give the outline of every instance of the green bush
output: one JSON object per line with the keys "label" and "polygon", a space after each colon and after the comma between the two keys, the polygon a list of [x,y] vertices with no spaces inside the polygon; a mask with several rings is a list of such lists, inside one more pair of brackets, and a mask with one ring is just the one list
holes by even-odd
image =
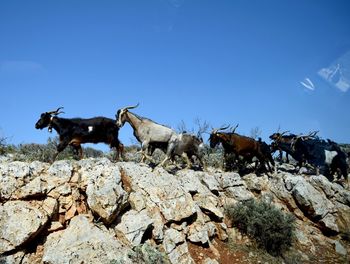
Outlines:
{"label": "green bush", "polygon": [[[36,161],[34,160],[45,162],[51,162],[53,157],[56,152],[56,148],[60,140],[56,137],[54,138],[49,138],[46,144],[34,144],[36,143],[22,144],[18,145],[15,152],[17,160],[30,161]],[[56,160],[69,159],[77,158],[77,156],[74,152],[72,147],[69,146],[57,156]],[[96,150],[90,147],[86,148],[83,148],[83,154],[84,158],[94,157],[93,158],[99,157],[103,157],[104,153],[100,150]]]}
{"label": "green bush", "polygon": [[2,137],[0,137],[0,155],[2,155],[6,153],[6,138]]}
{"label": "green bush", "polygon": [[136,263],[153,264],[170,264],[169,258],[168,258],[166,254],[159,251],[158,250],[147,243],[138,246],[134,248],[134,253],[130,256],[132,260]]}
{"label": "green bush", "polygon": [[[56,141],[53,139],[49,138],[48,143],[46,144],[38,144],[34,143],[22,144],[18,145],[16,153],[16,159],[18,160],[29,161],[34,161],[51,162],[53,157],[56,152]],[[56,160],[65,159],[72,159],[74,155],[73,150],[69,147],[59,154]]]}
{"label": "green bush", "polygon": [[275,256],[280,254],[291,246],[294,229],[295,228],[294,223],[295,219],[292,215],[283,213],[281,210],[270,204],[265,202],[257,202],[253,199],[233,205],[226,208],[226,213],[228,217],[241,232],[253,238],[257,241],[258,245],[266,249],[267,252]]}

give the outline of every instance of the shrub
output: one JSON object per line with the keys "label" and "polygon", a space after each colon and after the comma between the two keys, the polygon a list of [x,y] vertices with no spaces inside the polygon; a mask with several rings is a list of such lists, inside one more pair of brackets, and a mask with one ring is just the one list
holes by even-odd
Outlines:
{"label": "shrub", "polygon": [[134,248],[134,252],[131,257],[135,263],[156,264],[170,264],[169,258],[168,258],[166,254],[159,251],[158,250],[147,243],[138,246]]}
{"label": "shrub", "polygon": [[83,156],[86,158],[97,158],[104,157],[104,155],[103,151],[99,150],[97,150],[91,147],[86,147],[85,149],[83,146]]}
{"label": "shrub", "polygon": [[248,200],[226,208],[226,214],[233,223],[243,233],[253,238],[257,241],[258,245],[264,248],[272,255],[280,255],[282,252],[290,247],[292,243],[292,238],[295,226],[294,225],[294,218],[291,214],[286,214],[274,206],[269,203],[263,202],[257,202],[254,200]]}
{"label": "shrub", "polygon": [[[37,144],[33,143],[25,144],[20,144],[17,148],[16,157],[18,160],[31,161],[36,161],[34,160],[45,162],[51,162],[53,157],[56,152],[56,145],[54,140],[50,139],[49,139],[47,144]],[[57,160],[62,159],[71,159],[73,156],[73,151],[71,148],[67,148],[62,152],[58,155]]]}
{"label": "shrub", "polygon": [[[55,138],[49,138],[46,144],[34,144],[36,143],[22,144],[18,145],[16,152],[16,160],[33,161],[37,160],[44,162],[51,162],[53,157],[56,152],[56,148],[58,144],[59,140],[56,136]],[[56,160],[68,159],[72,159],[77,157],[72,147],[69,146],[57,156]],[[90,147],[86,148],[83,148],[83,154],[85,158],[93,157],[94,158],[99,157],[103,157],[104,153],[100,150],[96,150]]]}
{"label": "shrub", "polygon": [[213,149],[209,147],[211,146],[205,145],[205,152],[204,159],[207,166],[217,168],[223,168],[224,164],[223,160],[224,154],[223,148],[220,146]]}
{"label": "shrub", "polygon": [[6,138],[2,137],[0,137],[0,155],[2,155],[6,153]]}

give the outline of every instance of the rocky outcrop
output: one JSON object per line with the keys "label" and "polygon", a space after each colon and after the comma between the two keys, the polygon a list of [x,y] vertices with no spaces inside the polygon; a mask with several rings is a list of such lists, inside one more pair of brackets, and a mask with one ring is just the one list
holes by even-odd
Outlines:
{"label": "rocky outcrop", "polygon": [[73,217],[67,229],[50,234],[47,239],[44,245],[44,249],[42,261],[45,263],[59,264],[60,263],[110,263],[114,261],[118,263],[133,263],[131,259],[127,255],[132,251],[120,243],[113,234],[108,231],[105,227],[94,225],[85,215],[80,215]]}
{"label": "rocky outcrop", "polygon": [[[153,169],[146,165],[130,162],[114,163],[105,158],[76,161],[57,161],[51,165],[39,162],[30,163],[13,161],[4,158],[0,160],[0,263],[144,263],[146,256],[140,256],[139,247],[151,260],[156,252],[167,257],[169,263],[196,263],[190,245],[196,245],[212,252],[210,256],[203,258],[203,263],[220,263],[220,248],[215,248],[215,240],[227,240],[233,233],[237,234],[225,217],[225,206],[249,199],[261,199],[271,202],[283,211],[293,213],[296,217],[295,252],[301,252],[305,249],[316,254],[319,245],[327,245],[334,254],[347,258],[350,250],[350,245],[346,238],[350,233],[350,192],[337,183],[332,183],[322,176],[311,176],[293,175],[284,168],[271,176],[250,174],[243,177],[234,172],[180,170],[173,174],[161,168]],[[146,244],[155,251],[145,253]]]}

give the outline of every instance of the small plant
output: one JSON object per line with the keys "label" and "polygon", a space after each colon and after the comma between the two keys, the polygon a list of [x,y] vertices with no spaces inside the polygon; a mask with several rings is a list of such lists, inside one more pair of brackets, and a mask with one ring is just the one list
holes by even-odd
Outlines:
{"label": "small plant", "polygon": [[138,246],[134,248],[134,252],[132,256],[130,256],[135,263],[156,264],[170,264],[169,258],[166,255],[166,254],[159,251],[158,250],[147,243]]}
{"label": "small plant", "polygon": [[236,226],[245,234],[253,238],[257,241],[258,245],[266,249],[267,252],[275,256],[280,254],[291,246],[293,233],[295,227],[294,224],[294,218],[292,215],[286,214],[274,206],[269,203],[263,202],[257,202],[252,199],[226,208],[226,214],[233,223]]}
{"label": "small plant", "polygon": [[2,137],[0,137],[0,155],[2,155],[6,153],[6,138]]}
{"label": "small plant", "polygon": [[[17,160],[26,161],[36,161],[34,160],[45,162],[51,162],[53,157],[57,150],[57,146],[59,142],[58,136],[54,138],[49,138],[46,144],[34,144],[36,143],[22,144],[18,145],[15,152]],[[73,148],[69,146],[61,152],[58,156],[56,160],[69,159],[78,158],[77,154],[74,152]],[[103,157],[104,153],[100,150],[96,150],[90,147],[86,148],[83,148],[83,154],[85,158],[90,158]]]}

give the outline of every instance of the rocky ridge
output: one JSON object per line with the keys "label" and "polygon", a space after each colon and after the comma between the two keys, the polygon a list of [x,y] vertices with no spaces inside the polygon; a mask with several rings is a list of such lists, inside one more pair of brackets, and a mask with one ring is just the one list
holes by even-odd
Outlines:
{"label": "rocky ridge", "polygon": [[[337,183],[331,183],[323,176],[309,176],[295,175],[288,172],[288,168],[281,168],[273,176],[249,174],[241,177],[236,172],[223,172],[212,169],[208,172],[188,170],[179,170],[174,175],[161,168],[152,169],[147,165],[130,162],[111,163],[107,158],[73,161],[57,161],[51,165],[35,161],[30,163],[15,161],[2,157],[0,163],[0,263],[136,263],[136,248],[148,245],[167,257],[170,263],[224,263],[219,242],[229,240],[233,243],[242,241],[242,236],[225,217],[224,210],[225,206],[252,198],[270,201],[279,208],[296,216],[296,234],[291,251],[304,263],[328,261],[339,263],[350,259],[350,192]],[[199,260],[191,250],[192,245],[210,250],[211,254],[202,255]]]}

